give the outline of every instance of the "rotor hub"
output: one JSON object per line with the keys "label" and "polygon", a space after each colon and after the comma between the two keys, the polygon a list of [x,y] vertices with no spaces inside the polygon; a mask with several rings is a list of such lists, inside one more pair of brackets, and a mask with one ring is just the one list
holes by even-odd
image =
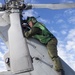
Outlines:
{"label": "rotor hub", "polygon": [[6,9],[10,9],[14,8],[15,9],[20,9],[18,8],[22,9],[20,8],[25,7],[24,2],[24,0],[5,0],[6,6],[5,4],[6,8]]}

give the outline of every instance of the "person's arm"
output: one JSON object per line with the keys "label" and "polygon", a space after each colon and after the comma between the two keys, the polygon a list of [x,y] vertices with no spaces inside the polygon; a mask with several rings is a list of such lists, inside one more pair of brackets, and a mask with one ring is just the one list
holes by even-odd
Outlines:
{"label": "person's arm", "polygon": [[41,30],[38,28],[36,28],[32,27],[29,31],[25,32],[25,37],[28,38],[35,35],[36,34],[40,34]]}

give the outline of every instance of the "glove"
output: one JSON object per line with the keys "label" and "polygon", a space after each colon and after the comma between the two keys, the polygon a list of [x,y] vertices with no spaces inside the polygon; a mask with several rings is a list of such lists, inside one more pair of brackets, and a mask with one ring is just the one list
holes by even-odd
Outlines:
{"label": "glove", "polygon": [[23,23],[22,26],[24,32],[26,32],[30,30],[30,26],[26,24]]}

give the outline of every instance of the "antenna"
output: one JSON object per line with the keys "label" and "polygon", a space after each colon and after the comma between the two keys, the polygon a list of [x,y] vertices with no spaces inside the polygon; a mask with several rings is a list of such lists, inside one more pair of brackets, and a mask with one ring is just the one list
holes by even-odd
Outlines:
{"label": "antenna", "polygon": [[40,16],[37,16],[36,19],[40,18]]}

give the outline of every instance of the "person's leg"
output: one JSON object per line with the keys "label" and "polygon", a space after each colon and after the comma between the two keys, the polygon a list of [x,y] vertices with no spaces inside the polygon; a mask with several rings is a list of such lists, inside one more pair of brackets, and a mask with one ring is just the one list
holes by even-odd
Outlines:
{"label": "person's leg", "polygon": [[55,69],[56,71],[60,71],[60,69],[64,69],[62,67],[62,65],[58,56],[57,51],[57,39],[53,38],[53,39],[49,41],[47,45],[48,53],[55,65]]}

